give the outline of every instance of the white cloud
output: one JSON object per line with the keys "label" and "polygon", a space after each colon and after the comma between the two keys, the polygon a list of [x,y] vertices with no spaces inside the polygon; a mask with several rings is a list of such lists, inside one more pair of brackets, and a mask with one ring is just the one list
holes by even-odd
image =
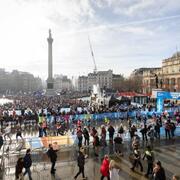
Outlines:
{"label": "white cloud", "polygon": [[[149,65],[149,60],[155,64],[162,61],[160,58],[169,53],[173,46],[179,43],[174,43],[175,39],[179,42],[180,33],[177,29],[180,15],[170,13],[179,9],[179,5],[177,0],[169,2],[166,0],[154,0],[150,1],[136,0],[98,0],[96,1],[90,0],[17,0],[5,0],[0,2],[0,24],[1,22],[0,34],[1,44],[0,42],[1,56],[1,67],[12,69],[17,69],[25,71],[29,71],[44,78],[47,78],[47,43],[48,29],[52,28],[52,35],[54,39],[53,48],[54,73],[62,73],[72,75],[93,71],[93,63],[87,38],[89,33],[91,39],[97,64],[99,69],[105,69],[114,68],[115,73],[130,73],[133,67],[140,67],[142,63]],[[157,14],[154,13],[161,7]],[[171,26],[173,28],[170,32]],[[171,22],[174,20],[174,24]]]}

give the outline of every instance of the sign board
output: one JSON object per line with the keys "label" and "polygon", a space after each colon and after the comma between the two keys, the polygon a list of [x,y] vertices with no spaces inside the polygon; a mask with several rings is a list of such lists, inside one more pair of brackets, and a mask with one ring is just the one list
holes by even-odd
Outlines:
{"label": "sign board", "polygon": [[180,100],[180,92],[158,92],[157,94],[157,98],[167,99],[171,99]]}
{"label": "sign board", "polygon": [[169,99],[180,100],[180,92],[157,92],[157,110],[158,112],[162,112],[163,110],[163,103],[164,99]]}
{"label": "sign board", "polygon": [[151,98],[157,98],[157,93],[160,92],[165,92],[161,89],[152,89],[152,93]]}

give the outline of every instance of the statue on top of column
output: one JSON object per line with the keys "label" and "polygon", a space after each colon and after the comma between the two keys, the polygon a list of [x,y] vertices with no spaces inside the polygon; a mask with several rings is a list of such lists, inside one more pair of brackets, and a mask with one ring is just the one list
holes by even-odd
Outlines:
{"label": "statue on top of column", "polygon": [[51,29],[49,29],[49,37],[53,37],[51,35]]}

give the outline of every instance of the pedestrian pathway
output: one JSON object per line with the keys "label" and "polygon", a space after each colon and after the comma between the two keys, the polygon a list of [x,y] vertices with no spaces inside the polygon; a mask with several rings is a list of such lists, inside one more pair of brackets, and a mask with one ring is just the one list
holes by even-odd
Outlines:
{"label": "pedestrian pathway", "polygon": [[[179,173],[180,168],[180,139],[178,138],[175,140],[163,140],[160,142],[156,142],[154,150],[155,155],[155,159],[161,161],[166,173],[167,179],[167,180],[171,180],[172,174],[177,173]],[[54,177],[50,175],[50,164],[47,163],[45,168],[41,165],[39,164],[38,163],[36,167],[32,168],[33,174],[33,180],[71,180],[77,172],[78,170],[77,163],[76,161],[73,161],[69,162],[58,162],[57,166],[56,167],[57,171],[56,172],[56,176]],[[118,157],[115,155],[110,155],[111,158],[115,159],[118,163],[121,169],[120,173],[119,180],[144,180],[148,179],[143,176],[146,171],[146,160],[142,161],[144,167],[144,171],[143,173],[139,172],[141,171],[133,172],[130,170],[131,164],[129,161],[129,157],[130,149],[126,143],[123,148],[123,152],[124,156],[122,157]],[[85,169],[85,173],[89,180],[100,180],[100,165],[101,161],[94,158],[93,157],[90,152],[90,157],[86,160]],[[5,180],[14,180],[14,175],[10,175],[5,177]],[[25,180],[29,179],[26,176]],[[80,177],[79,176],[79,180],[82,178]]]}

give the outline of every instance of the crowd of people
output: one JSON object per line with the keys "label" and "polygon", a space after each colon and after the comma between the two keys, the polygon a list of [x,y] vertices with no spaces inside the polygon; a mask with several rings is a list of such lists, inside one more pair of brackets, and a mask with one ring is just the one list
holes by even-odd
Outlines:
{"label": "crowd of people", "polygon": [[[90,140],[92,136],[92,144],[94,152],[94,157],[99,158],[101,150],[103,159],[100,171],[102,175],[101,180],[105,177],[112,180],[116,180],[120,173],[118,164],[114,160],[110,160],[109,156],[106,153],[107,146],[111,147],[108,154],[114,154],[119,157],[123,157],[123,148],[122,142],[124,141],[125,133],[129,134],[132,143],[129,158],[132,164],[131,170],[135,171],[136,167],[140,167],[140,172],[144,171],[143,165],[141,161],[143,159],[147,159],[147,170],[144,175],[147,177],[151,177],[156,180],[165,180],[165,172],[160,161],[156,161],[153,152],[154,141],[159,141],[161,138],[161,127],[164,127],[165,131],[165,139],[174,139],[176,126],[179,122],[180,113],[178,111],[174,112],[174,117],[169,116],[167,112],[160,115],[153,114],[151,118],[140,114],[141,109],[130,105],[125,108],[117,105],[110,108],[104,106],[97,108],[88,106],[88,102],[84,102],[80,100],[76,100],[62,99],[58,97],[16,97],[14,102],[0,106],[0,120],[1,124],[0,143],[0,150],[5,140],[6,143],[8,137],[10,142],[12,141],[11,136],[12,132],[16,133],[16,139],[17,143],[20,137],[23,142],[24,139],[22,133],[27,128],[22,129],[30,124],[36,127],[39,137],[51,135],[55,136],[62,135],[71,130],[72,133],[77,135],[78,153],[78,158],[77,160],[79,169],[78,173],[74,176],[75,180],[82,172],[82,176],[85,180],[84,168],[85,164],[85,160],[88,156],[88,150],[91,145]],[[110,119],[105,119],[95,126],[94,124],[94,120],[89,118],[85,119],[69,119],[70,115],[84,114],[103,113],[106,112],[126,112],[122,120],[117,120],[116,128]],[[28,174],[30,180],[32,180],[30,168],[32,164],[31,156],[30,154],[31,150],[28,149],[24,158],[18,159],[16,167],[16,179],[23,179],[24,175]],[[47,154],[52,164],[51,170],[51,174],[55,174],[56,171],[55,166],[57,159],[57,153],[58,149],[53,147],[50,143]],[[145,150],[142,157],[141,152],[140,139],[145,143]],[[131,111],[137,111],[136,115],[133,119],[127,115]],[[64,108],[70,108],[67,112],[61,110]],[[25,168],[25,172],[22,175],[22,169]],[[139,137],[138,132],[143,136]],[[175,175],[173,178],[179,179]],[[21,112],[17,114],[17,110]],[[176,123],[173,118],[177,121]]]}

